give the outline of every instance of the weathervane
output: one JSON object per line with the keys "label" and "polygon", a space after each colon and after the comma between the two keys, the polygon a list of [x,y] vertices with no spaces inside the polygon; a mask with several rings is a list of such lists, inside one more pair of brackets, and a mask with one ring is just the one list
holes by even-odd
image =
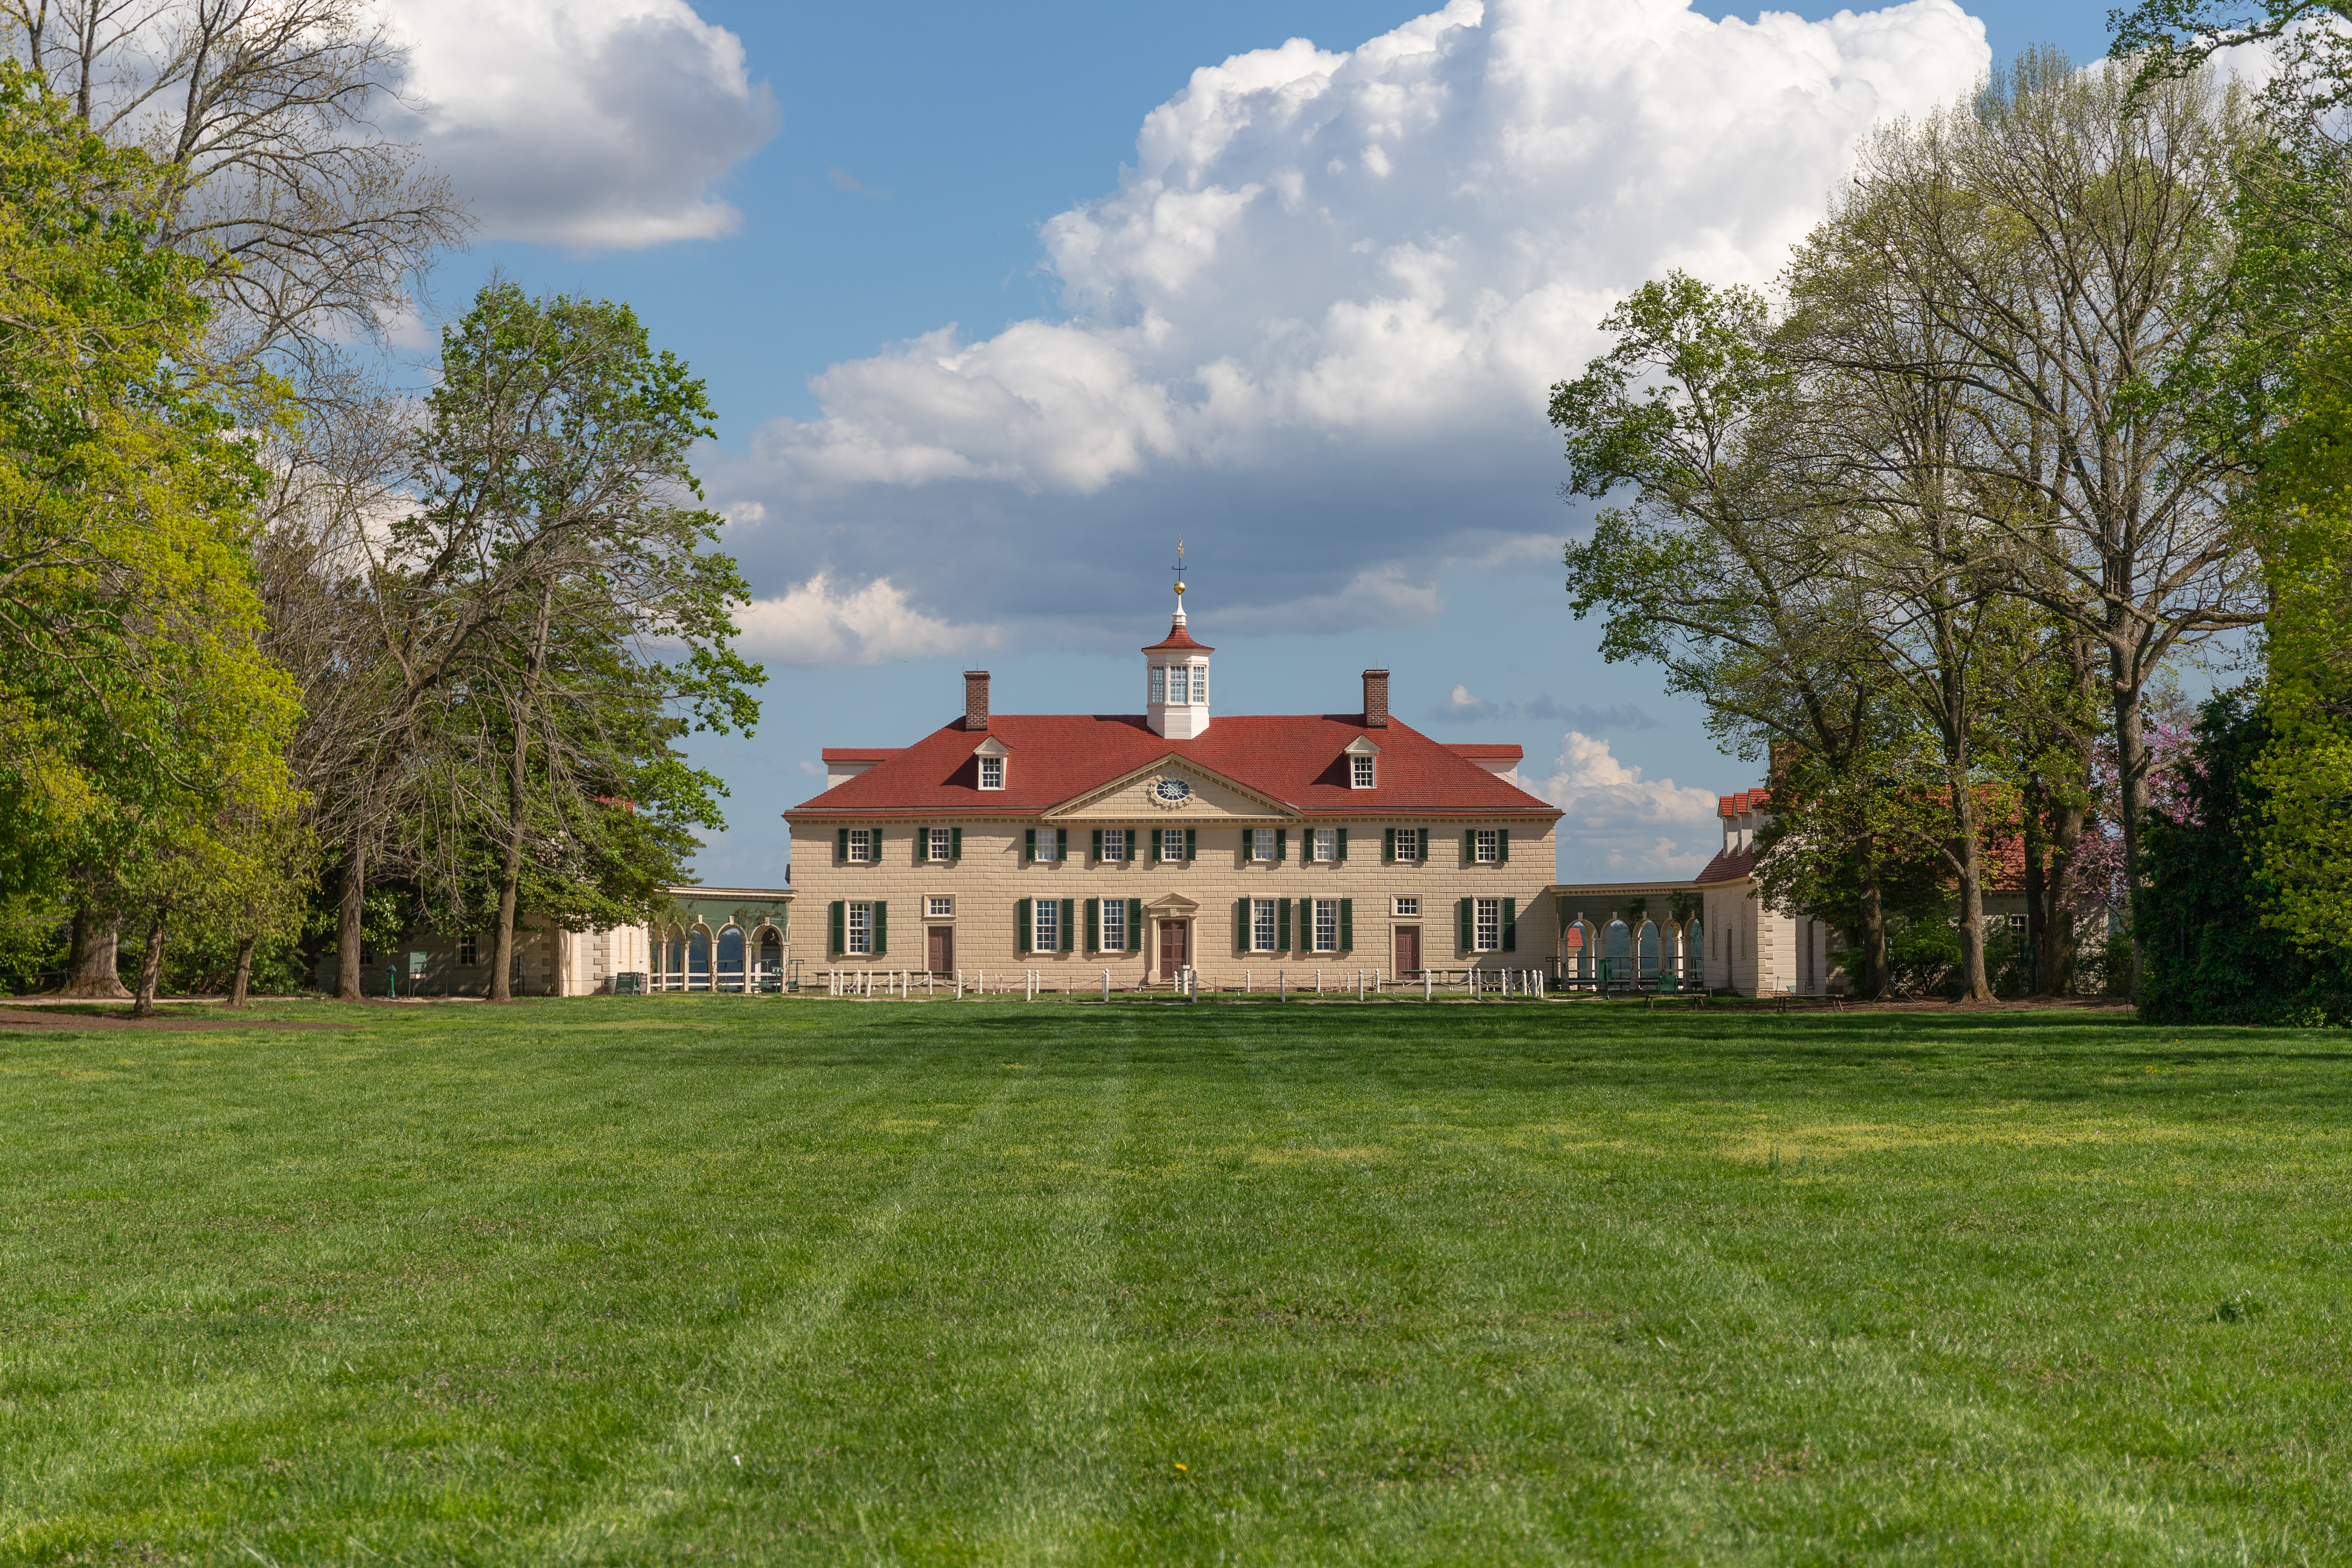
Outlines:
{"label": "weathervane", "polygon": [[1180,607],[1181,596],[1185,591],[1185,584],[1182,580],[1183,573],[1183,542],[1180,536],[1176,563],[1174,568],[1175,577],[1174,591],[1179,600]]}

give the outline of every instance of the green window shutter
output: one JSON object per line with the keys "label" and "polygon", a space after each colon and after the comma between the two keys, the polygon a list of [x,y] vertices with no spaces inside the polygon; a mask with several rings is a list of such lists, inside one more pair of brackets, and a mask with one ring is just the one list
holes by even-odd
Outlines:
{"label": "green window shutter", "polygon": [[1036,829],[1031,828],[1024,831],[1024,861],[1033,862],[1036,859]]}
{"label": "green window shutter", "polygon": [[1091,859],[1096,862],[1101,862],[1103,854],[1103,830],[1097,828],[1092,831]]}
{"label": "green window shutter", "polygon": [[1025,954],[1031,952],[1031,918],[1032,900],[1023,899],[1016,901],[1016,952]]}
{"label": "green window shutter", "polygon": [[1457,900],[1458,944],[1460,952],[1468,952],[1472,951],[1473,938],[1473,900],[1467,897]]}
{"label": "green window shutter", "polygon": [[1161,853],[1162,842],[1159,830],[1155,828],[1149,830],[1150,847],[1150,860],[1155,864],[1161,862]]}
{"label": "green window shutter", "polygon": [[1250,901],[1246,897],[1235,900],[1235,948],[1237,952],[1245,952],[1250,951],[1251,943],[1250,923]]}
{"label": "green window shutter", "polygon": [[849,831],[846,827],[837,829],[835,864],[840,865],[846,863],[846,857]]}
{"label": "green window shutter", "polygon": [[1396,846],[1397,829],[1390,828],[1383,831],[1383,863],[1392,863],[1396,858]]}
{"label": "green window shutter", "polygon": [[1074,951],[1076,938],[1075,921],[1076,910],[1074,899],[1065,899],[1060,901],[1059,938],[1060,951],[1066,952]]}
{"label": "green window shutter", "polygon": [[1276,952],[1286,952],[1290,949],[1291,900],[1287,899],[1276,900]]}
{"label": "green window shutter", "polygon": [[1427,862],[1429,852],[1428,843],[1429,837],[1427,828],[1417,829],[1417,860],[1423,862]]}
{"label": "green window shutter", "polygon": [[1344,898],[1339,900],[1339,943],[1340,952],[1352,952],[1353,946],[1352,925],[1352,899]]}
{"label": "green window shutter", "polygon": [[1086,900],[1087,949],[1090,953],[1102,952],[1100,934],[1100,900],[1096,899]]}
{"label": "green window shutter", "polygon": [[919,864],[927,861],[929,858],[929,830],[927,826],[919,825],[915,827],[914,859]]}
{"label": "green window shutter", "polygon": [[960,860],[961,846],[961,828],[958,826],[950,829],[950,860]]}
{"label": "green window shutter", "polygon": [[869,856],[866,864],[870,867],[879,867],[883,858],[884,832],[878,826],[872,830],[869,844]]}
{"label": "green window shutter", "polygon": [[1140,899],[1129,900],[1128,952],[1136,952],[1142,951],[1142,904]]}
{"label": "green window shutter", "polygon": [[1501,915],[1501,949],[1507,952],[1516,951],[1516,900],[1507,898],[1502,901]]}
{"label": "green window shutter", "polygon": [[1475,864],[1475,829],[1465,829],[1463,838],[1463,865],[1467,866]]}
{"label": "green window shutter", "polygon": [[1507,863],[1509,857],[1509,829],[1504,828],[1497,831],[1497,864]]}
{"label": "green window shutter", "polygon": [[1066,829],[1055,829],[1056,860],[1066,860],[1068,848],[1068,833]]}
{"label": "green window shutter", "polygon": [[1276,832],[1275,847],[1275,863],[1279,864],[1286,862],[1286,847],[1287,836],[1286,829],[1277,828]]}
{"label": "green window shutter", "polygon": [[887,954],[887,902],[877,900],[872,907],[873,955],[882,956]]}
{"label": "green window shutter", "polygon": [[1348,829],[1344,826],[1336,828],[1335,860],[1343,863],[1348,858]]}
{"label": "green window shutter", "polygon": [[832,900],[829,906],[830,933],[830,952],[835,955],[845,952],[845,900]]}
{"label": "green window shutter", "polygon": [[1189,827],[1184,830],[1184,858],[1187,865],[1196,858],[1196,830]]}

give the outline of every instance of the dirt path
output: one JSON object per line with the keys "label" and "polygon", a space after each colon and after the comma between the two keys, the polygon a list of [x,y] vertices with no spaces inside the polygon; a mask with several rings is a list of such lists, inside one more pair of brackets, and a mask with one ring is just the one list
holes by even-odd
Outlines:
{"label": "dirt path", "polygon": [[127,1007],[121,1015],[98,1015],[56,1012],[10,1006],[0,1008],[0,1031],[79,1032],[121,1030],[152,1032],[221,1030],[334,1030],[352,1026],[341,1024],[263,1020],[164,1018],[133,1019],[127,1016]]}

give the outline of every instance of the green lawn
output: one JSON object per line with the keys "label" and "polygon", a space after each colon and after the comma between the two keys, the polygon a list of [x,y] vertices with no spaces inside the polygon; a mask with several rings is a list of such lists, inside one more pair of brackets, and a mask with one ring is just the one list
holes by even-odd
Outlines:
{"label": "green lawn", "polygon": [[283,1005],[261,1015],[346,1024],[331,1032],[0,1033],[0,1559],[47,1563],[2310,1563],[2351,1561],[2352,1043],[2342,1034],[2146,1028],[2114,1014],[1795,1016],[1605,1005],[1171,1005],[656,998],[402,1008]]}

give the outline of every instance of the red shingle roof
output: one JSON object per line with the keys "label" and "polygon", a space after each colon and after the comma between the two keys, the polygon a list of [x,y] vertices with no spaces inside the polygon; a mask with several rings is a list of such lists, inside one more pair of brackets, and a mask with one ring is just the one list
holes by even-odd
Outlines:
{"label": "red shingle roof", "polygon": [[[1307,814],[1360,817],[1400,814],[1559,816],[1557,809],[1398,721],[1379,731],[1366,729],[1359,715],[1234,716],[1215,719],[1204,734],[1187,742],[1159,737],[1137,715],[999,715],[985,731],[967,731],[960,718],[862,773],[787,811],[784,816],[1035,815],[1166,757],[1181,758]],[[1380,748],[1377,788],[1363,792],[1349,786],[1345,748],[1365,735]],[[1004,790],[979,791],[973,749],[992,737],[1009,750]]]}
{"label": "red shingle roof", "polygon": [[[2025,859],[2023,840],[2021,836],[1986,837],[1980,844],[1980,868],[1984,891],[2017,891],[2023,888]],[[1751,874],[1758,857],[1753,850],[1718,852],[1695,879],[1696,883],[1704,884],[1743,879]],[[1956,879],[1943,884],[1948,887],[1957,887]]]}
{"label": "red shingle roof", "polygon": [[1185,625],[1178,623],[1172,625],[1168,637],[1159,644],[1146,646],[1140,650],[1147,653],[1171,650],[1206,653],[1213,653],[1213,647],[1197,642],[1191,636]]}
{"label": "red shingle roof", "polygon": [[1693,880],[1701,885],[1744,879],[1751,874],[1757,857],[1752,851],[1723,851],[1717,854]]}
{"label": "red shingle roof", "polygon": [[1523,746],[1512,744],[1465,743],[1445,743],[1445,749],[1467,758],[1487,760],[1507,760],[1516,762],[1523,759],[1525,754]]}
{"label": "red shingle roof", "polygon": [[827,763],[839,762],[856,762],[878,763],[900,754],[904,748],[821,748],[821,760]]}

